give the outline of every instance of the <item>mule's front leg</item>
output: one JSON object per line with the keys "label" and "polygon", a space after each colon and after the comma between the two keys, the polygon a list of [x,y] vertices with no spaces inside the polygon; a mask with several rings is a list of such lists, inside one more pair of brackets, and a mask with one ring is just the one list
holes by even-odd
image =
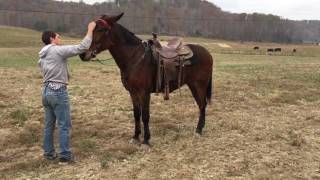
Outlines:
{"label": "mule's front leg", "polygon": [[140,143],[140,141],[139,137],[141,133],[141,127],[140,123],[141,115],[141,110],[138,98],[135,95],[131,94],[130,95],[132,99],[133,107],[133,111],[135,123],[135,128],[133,138],[131,142],[135,144]]}
{"label": "mule's front leg", "polygon": [[143,144],[145,144],[149,145],[150,134],[149,127],[150,111],[149,113],[150,99],[150,94],[146,95],[144,100],[143,103],[144,101],[142,108],[142,119],[144,127],[144,139]]}

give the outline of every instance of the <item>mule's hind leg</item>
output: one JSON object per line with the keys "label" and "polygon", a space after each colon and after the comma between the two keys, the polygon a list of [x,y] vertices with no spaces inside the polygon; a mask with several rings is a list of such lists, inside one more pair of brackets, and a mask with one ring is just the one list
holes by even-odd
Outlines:
{"label": "mule's hind leg", "polygon": [[132,141],[130,142],[135,143],[139,143],[140,141],[139,137],[141,133],[141,127],[140,123],[141,115],[141,110],[140,105],[138,100],[139,99],[134,96],[135,95],[130,94],[132,100],[133,106],[133,110],[135,122],[135,129]]}
{"label": "mule's hind leg", "polygon": [[195,99],[199,108],[199,119],[198,124],[195,132],[201,135],[202,133],[202,131],[205,125],[205,121],[206,107],[207,104],[206,99],[206,92],[207,88],[206,83],[202,83],[196,82],[192,84],[188,84],[193,96]]}

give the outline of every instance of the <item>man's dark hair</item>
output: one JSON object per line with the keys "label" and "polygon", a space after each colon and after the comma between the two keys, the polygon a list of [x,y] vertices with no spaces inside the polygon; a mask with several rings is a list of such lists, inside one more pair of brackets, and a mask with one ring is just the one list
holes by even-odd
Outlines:
{"label": "man's dark hair", "polygon": [[42,35],[42,42],[46,45],[50,44],[51,43],[51,39],[49,38],[55,38],[56,37],[56,33],[52,31],[44,31]]}

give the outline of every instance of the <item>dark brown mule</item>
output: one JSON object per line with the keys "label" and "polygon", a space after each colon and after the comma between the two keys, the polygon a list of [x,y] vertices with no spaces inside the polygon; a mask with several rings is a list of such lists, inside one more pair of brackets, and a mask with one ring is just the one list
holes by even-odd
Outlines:
{"label": "dark brown mule", "polygon": [[[132,99],[135,123],[135,131],[132,139],[139,142],[139,136],[141,133],[140,123],[141,115],[144,127],[144,144],[149,144],[150,135],[149,126],[149,118],[150,94],[155,92],[156,80],[156,73],[157,69],[154,63],[154,58],[149,44],[143,41],[137,37],[131,32],[116,22],[122,17],[123,13],[117,16],[108,16],[104,15],[97,21],[97,25],[93,34],[93,40],[90,49],[86,52],[80,55],[81,60],[88,61],[100,52],[108,49],[113,57],[121,72],[121,79],[124,86],[129,92]],[[206,105],[211,101],[212,87],[212,81],[213,59],[209,52],[202,46],[189,44],[191,45],[188,45],[192,50],[194,54],[192,61],[195,62],[193,65],[184,67],[182,78],[182,84],[187,84],[200,109],[200,114],[196,132],[201,134],[205,123],[205,119]],[[178,88],[177,81],[170,83],[170,92]]]}

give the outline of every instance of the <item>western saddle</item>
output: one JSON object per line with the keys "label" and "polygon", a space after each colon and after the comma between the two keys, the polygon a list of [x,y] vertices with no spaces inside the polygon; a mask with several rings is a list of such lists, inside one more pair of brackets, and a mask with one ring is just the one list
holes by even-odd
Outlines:
{"label": "western saddle", "polygon": [[179,89],[183,80],[182,78],[182,74],[184,66],[191,65],[190,59],[193,55],[193,53],[189,46],[184,44],[182,38],[178,37],[174,37],[170,39],[166,42],[161,41],[161,42],[157,40],[157,35],[153,33],[153,46],[152,46],[154,56],[157,62],[157,68],[156,89],[156,93],[163,92],[164,94],[164,100],[169,100],[169,95],[170,89],[169,85],[171,81],[176,81]]}

